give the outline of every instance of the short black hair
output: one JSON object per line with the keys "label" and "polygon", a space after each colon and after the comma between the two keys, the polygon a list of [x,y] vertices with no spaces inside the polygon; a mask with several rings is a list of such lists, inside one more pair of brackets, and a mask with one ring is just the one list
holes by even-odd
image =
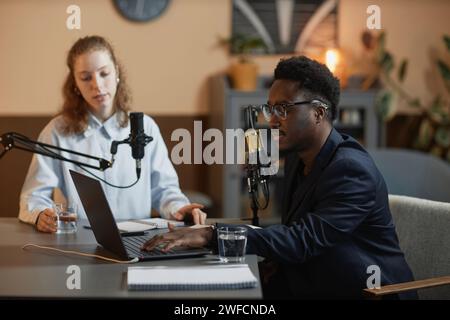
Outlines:
{"label": "short black hair", "polygon": [[334,120],[337,115],[337,107],[339,103],[340,93],[340,86],[339,79],[335,77],[327,67],[327,66],[305,56],[298,56],[280,60],[274,71],[274,79],[277,80],[284,79],[299,82],[299,89],[304,89],[314,96],[310,97],[321,99],[325,102],[330,105],[331,116],[330,120]]}

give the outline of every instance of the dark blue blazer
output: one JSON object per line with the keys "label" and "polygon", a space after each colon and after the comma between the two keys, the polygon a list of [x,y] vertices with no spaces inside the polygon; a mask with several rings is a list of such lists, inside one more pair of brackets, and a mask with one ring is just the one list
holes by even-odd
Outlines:
{"label": "dark blue blazer", "polygon": [[[413,276],[400,248],[388,202],[388,191],[383,178],[369,155],[356,140],[333,129],[315,160],[312,170],[307,176],[303,176],[303,164],[295,152],[286,157],[284,182],[286,189],[281,224],[258,230],[249,229],[247,249],[247,253],[260,255],[278,263],[278,273],[283,274],[292,297],[333,298],[361,298],[368,279],[374,271],[367,271],[369,266],[374,265],[379,266],[381,273],[381,285],[393,284],[413,280]],[[416,292],[409,292],[393,298],[417,298]]]}

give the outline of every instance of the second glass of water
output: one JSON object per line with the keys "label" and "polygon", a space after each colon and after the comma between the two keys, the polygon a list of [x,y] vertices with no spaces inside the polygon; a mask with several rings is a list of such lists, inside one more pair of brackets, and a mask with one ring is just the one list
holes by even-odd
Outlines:
{"label": "second glass of water", "polygon": [[243,227],[220,227],[217,231],[218,242],[219,256],[221,262],[245,262],[245,255],[247,239],[247,229]]}

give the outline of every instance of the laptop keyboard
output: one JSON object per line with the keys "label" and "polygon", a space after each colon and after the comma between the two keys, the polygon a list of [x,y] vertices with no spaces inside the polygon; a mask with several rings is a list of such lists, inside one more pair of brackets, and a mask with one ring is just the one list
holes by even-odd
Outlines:
{"label": "laptop keyboard", "polygon": [[173,249],[166,252],[161,251],[162,247],[157,247],[150,251],[144,251],[140,250],[143,244],[150,239],[148,236],[132,236],[130,237],[122,237],[122,240],[127,251],[130,256],[135,257],[157,256],[171,254],[176,253]]}

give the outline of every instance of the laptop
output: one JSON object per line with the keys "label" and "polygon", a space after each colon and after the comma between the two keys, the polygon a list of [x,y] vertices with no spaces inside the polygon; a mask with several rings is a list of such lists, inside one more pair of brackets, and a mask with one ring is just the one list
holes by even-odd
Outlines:
{"label": "laptop", "polygon": [[141,246],[157,233],[152,232],[148,234],[137,236],[127,236],[121,235],[118,228],[101,185],[99,181],[74,171],[69,170],[75,186],[89,221],[93,232],[97,242],[107,250],[118,256],[123,260],[129,260],[137,258],[142,261],[161,259],[194,257],[206,255],[212,252],[205,248],[175,248],[167,252],[164,252],[157,248],[151,251],[140,251]]}

